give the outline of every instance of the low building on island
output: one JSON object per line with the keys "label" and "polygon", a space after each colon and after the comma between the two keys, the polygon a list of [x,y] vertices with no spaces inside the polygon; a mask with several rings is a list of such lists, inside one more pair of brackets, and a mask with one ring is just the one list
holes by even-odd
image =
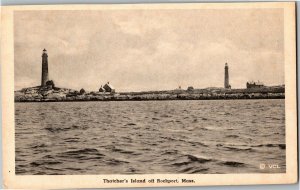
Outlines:
{"label": "low building on island", "polygon": [[187,91],[193,91],[194,89],[194,87],[193,86],[189,86],[187,89]]}
{"label": "low building on island", "polygon": [[108,81],[103,87],[105,90],[105,92],[115,93],[115,89],[111,84],[110,85]]}
{"label": "low building on island", "polygon": [[100,88],[99,87],[99,92],[105,92],[105,90],[102,86],[102,84]]}
{"label": "low building on island", "polygon": [[86,93],[86,91],[82,88],[79,92],[80,95],[82,95]]}
{"label": "low building on island", "polygon": [[266,86],[261,82],[259,80],[258,82],[250,81],[252,82],[247,82],[246,85],[247,89],[254,88],[262,88]]}
{"label": "low building on island", "polygon": [[108,82],[103,86],[101,85],[100,89],[99,87],[99,92],[103,92],[104,94],[104,92],[111,93],[115,93],[115,88]]}

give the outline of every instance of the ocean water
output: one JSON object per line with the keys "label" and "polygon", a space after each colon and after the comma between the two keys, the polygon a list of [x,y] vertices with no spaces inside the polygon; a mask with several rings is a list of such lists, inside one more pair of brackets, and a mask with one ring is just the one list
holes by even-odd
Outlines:
{"label": "ocean water", "polygon": [[203,174],[226,173],[280,173],[285,172],[285,127],[284,100],[207,100],[203,101],[159,101],[103,102],[61,102],[39,103],[15,103],[15,109],[16,175],[97,174],[122,174],[199,173]]}

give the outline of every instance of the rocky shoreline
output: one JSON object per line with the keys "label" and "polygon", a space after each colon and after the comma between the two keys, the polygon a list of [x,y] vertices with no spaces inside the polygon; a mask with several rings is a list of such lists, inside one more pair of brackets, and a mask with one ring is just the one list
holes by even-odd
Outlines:
{"label": "rocky shoreline", "polygon": [[23,89],[15,92],[15,102],[61,102],[84,101],[140,101],[163,100],[213,100],[236,99],[285,99],[285,91],[284,86],[269,87],[258,89],[234,89],[212,88],[203,89],[187,90],[180,90],[158,91],[136,92],[112,93],[98,92],[90,91],[92,92],[87,92],[83,90],[78,91],[70,89],[64,88],[60,88],[49,86],[42,87],[38,86]]}

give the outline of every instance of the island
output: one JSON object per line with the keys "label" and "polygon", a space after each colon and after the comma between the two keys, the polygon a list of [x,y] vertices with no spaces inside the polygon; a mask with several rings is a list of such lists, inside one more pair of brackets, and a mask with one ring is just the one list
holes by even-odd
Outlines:
{"label": "island", "polygon": [[15,91],[15,102],[49,102],[82,101],[138,101],[161,100],[212,100],[235,99],[285,99],[285,86],[277,86],[257,88],[235,89],[216,88],[194,89],[188,89],[186,90],[180,89],[161,91],[128,92],[118,92],[120,93],[113,92],[85,91],[84,89],[78,90],[80,91],[64,88],[53,87],[50,85],[46,86],[41,86],[26,88],[24,88],[18,91]]}
{"label": "island", "polygon": [[48,61],[48,57],[47,50],[44,48],[42,56],[42,66],[41,85],[22,89],[14,92],[14,96],[15,102],[44,102],[89,101],[139,101],[162,100],[207,100],[254,99],[285,99],[285,85],[267,86],[260,82],[246,82],[246,88],[240,89],[232,89],[232,88],[229,82],[229,67],[227,63],[225,63],[224,74],[224,87],[212,87],[200,89],[194,89],[194,87],[190,86],[186,89],[181,89],[180,85],[177,89],[172,90],[154,91],[130,92],[117,92],[115,88],[108,82],[104,85],[101,85],[98,91],[87,91],[82,88],[81,90],[76,90],[56,87],[53,80],[49,80]]}

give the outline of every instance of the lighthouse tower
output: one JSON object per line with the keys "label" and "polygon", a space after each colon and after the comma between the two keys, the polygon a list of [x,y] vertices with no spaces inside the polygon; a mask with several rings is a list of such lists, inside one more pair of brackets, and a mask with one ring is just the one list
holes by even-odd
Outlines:
{"label": "lighthouse tower", "polygon": [[45,49],[43,50],[42,59],[42,73],[41,82],[41,86],[46,86],[46,82],[49,80],[48,77],[49,76],[48,71],[48,59],[47,50]]}
{"label": "lighthouse tower", "polygon": [[228,70],[229,68],[227,63],[225,63],[225,77],[224,84],[224,88],[228,89],[232,88],[231,87],[229,83],[229,71]]}

